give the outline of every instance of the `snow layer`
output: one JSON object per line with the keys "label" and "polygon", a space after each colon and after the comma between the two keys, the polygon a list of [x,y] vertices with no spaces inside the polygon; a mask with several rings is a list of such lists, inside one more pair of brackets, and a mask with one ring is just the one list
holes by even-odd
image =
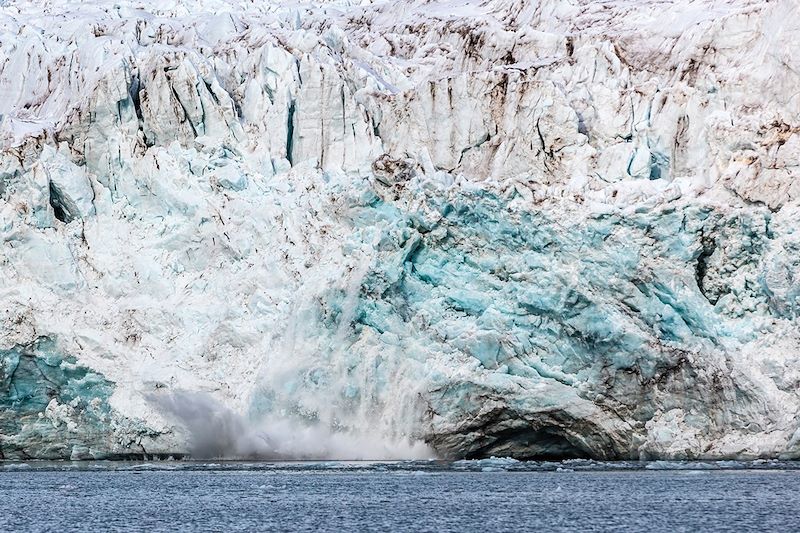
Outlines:
{"label": "snow layer", "polygon": [[572,1],[468,0],[298,4],[210,0],[149,3],[93,1],[5,2],[0,9],[0,324],[0,457],[97,457],[136,454],[179,454],[204,448],[220,455],[342,457],[589,457],[603,459],[791,458],[800,455],[800,307],[800,91],[800,10],[795,0]]}

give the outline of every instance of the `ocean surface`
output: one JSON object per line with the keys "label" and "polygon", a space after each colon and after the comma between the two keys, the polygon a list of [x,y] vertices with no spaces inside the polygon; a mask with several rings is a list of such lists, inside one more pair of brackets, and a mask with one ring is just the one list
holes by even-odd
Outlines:
{"label": "ocean surface", "polygon": [[686,531],[791,531],[800,529],[800,471],[797,464],[776,462],[650,463],[601,463],[590,461],[569,461],[561,463],[529,463],[498,459],[449,463],[433,461],[419,462],[202,463],[182,462],[131,463],[0,463],[0,531],[459,531],[634,531],[663,532]]}

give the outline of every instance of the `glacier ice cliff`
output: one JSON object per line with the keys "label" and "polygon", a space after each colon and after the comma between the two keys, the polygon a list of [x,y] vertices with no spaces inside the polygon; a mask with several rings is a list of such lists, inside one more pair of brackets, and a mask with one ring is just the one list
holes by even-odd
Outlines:
{"label": "glacier ice cliff", "polygon": [[208,0],[60,2],[18,0],[0,6],[0,458],[92,458],[183,454],[231,456],[372,458],[413,456],[619,459],[800,457],[800,59],[800,8],[795,0],[606,0],[475,0],[282,3]]}

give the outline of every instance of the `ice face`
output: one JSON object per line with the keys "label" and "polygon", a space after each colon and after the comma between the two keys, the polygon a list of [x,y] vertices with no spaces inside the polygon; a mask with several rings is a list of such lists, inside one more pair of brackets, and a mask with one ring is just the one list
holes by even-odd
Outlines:
{"label": "ice face", "polygon": [[76,457],[185,452],[198,440],[197,410],[223,414],[224,440],[200,447],[219,455],[301,456],[368,458],[437,454],[448,457],[743,458],[798,455],[800,240],[796,228],[800,156],[797,23],[794,2],[674,2],[665,7],[621,0],[597,11],[591,4],[492,2],[316,4],[304,8],[201,1],[150,11],[125,2],[63,3],[44,12],[36,3],[7,5],[0,20],[0,227],[5,250],[0,263],[0,351],[4,356],[0,451],[7,457]]}
{"label": "ice face", "polygon": [[[769,209],[723,209],[694,201],[635,212],[587,214],[576,206],[565,214],[563,205],[542,205],[531,211],[522,204],[481,190],[465,191],[461,187],[421,188],[406,182],[413,205],[369,195],[351,211],[352,223],[371,232],[358,234],[353,249],[370,249],[372,256],[357,288],[336,287],[322,293],[318,304],[298,318],[320,336],[310,346],[275,359],[290,359],[290,375],[274,371],[262,381],[266,406],[292,404],[292,412],[327,414],[334,420],[366,406],[385,417],[401,419],[392,409],[418,401],[431,416],[422,433],[441,453],[472,456],[511,455],[519,457],[660,457],[675,441],[651,429],[661,422],[707,446],[726,441],[748,442],[750,430],[741,430],[740,412],[761,420],[780,418],[783,407],[759,394],[750,359],[746,363],[735,356],[754,344],[764,323],[726,309],[750,306],[767,315],[771,299],[758,281],[756,265],[769,241],[763,229],[770,219]],[[719,287],[720,272],[710,259],[715,253],[727,255],[723,264],[741,263],[739,275],[749,277],[753,285]],[[695,452],[685,449],[668,451],[676,456],[701,457],[736,451]],[[378,183],[368,192],[391,197],[395,192]],[[713,253],[703,246],[704,235],[716,235]],[[325,404],[331,397],[339,400],[333,408]],[[352,419],[370,419],[365,413]]]}
{"label": "ice face", "polygon": [[[137,443],[127,441],[117,442],[113,439],[117,429],[111,416],[108,400],[113,391],[113,385],[101,375],[77,364],[73,358],[59,353],[53,340],[41,336],[28,346],[17,346],[0,351],[0,428],[4,437],[2,449],[2,459],[88,459],[102,459],[111,456],[117,451],[124,455],[130,453],[128,447]],[[143,425],[136,429],[130,424],[122,431],[127,437],[141,431],[140,438],[148,432]]]}

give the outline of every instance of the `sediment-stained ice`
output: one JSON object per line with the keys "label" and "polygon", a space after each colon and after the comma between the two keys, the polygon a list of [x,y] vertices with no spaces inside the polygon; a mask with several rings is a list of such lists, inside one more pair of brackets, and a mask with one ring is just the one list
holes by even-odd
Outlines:
{"label": "sediment-stained ice", "polygon": [[[800,237],[795,223],[800,212],[800,21],[797,2],[678,0],[665,3],[489,0],[309,3],[178,1],[166,5],[104,0],[88,3],[7,2],[0,6],[0,236],[0,454],[5,458],[83,458],[183,454],[201,448],[222,456],[349,458],[440,456],[458,458],[724,459],[795,458],[800,452],[800,328]],[[204,409],[212,423],[200,432]]]}

